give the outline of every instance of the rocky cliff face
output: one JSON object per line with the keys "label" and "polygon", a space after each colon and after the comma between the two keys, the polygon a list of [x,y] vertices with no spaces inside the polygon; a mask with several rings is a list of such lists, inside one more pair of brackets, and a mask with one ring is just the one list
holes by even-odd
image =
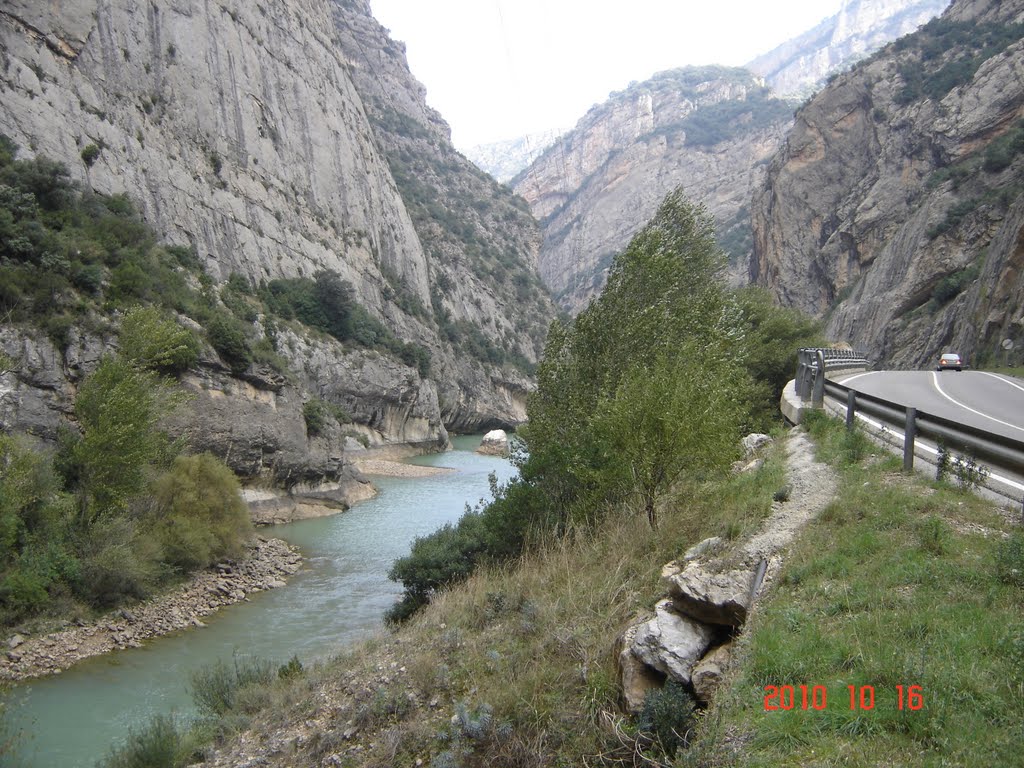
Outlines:
{"label": "rocky cliff face", "polygon": [[748,230],[748,205],[752,188],[763,172],[762,163],[773,153],[791,119],[792,107],[769,97],[756,77],[744,70],[712,67],[669,71],[615,95],[582,118],[574,130],[562,137],[513,182],[516,190],[526,199],[545,230],[540,257],[540,273],[563,307],[577,313],[603,288],[611,259],[651,217],[666,194],[681,185],[691,198],[705,203],[724,231],[741,233],[731,249],[739,257],[747,252],[742,233]]}
{"label": "rocky cliff face", "polygon": [[509,140],[474,146],[466,152],[467,157],[479,167],[501,182],[509,182],[527,168],[560,136],[563,131],[551,130],[536,133]]}
{"label": "rocky cliff face", "polygon": [[[101,193],[125,193],[138,203],[148,224],[167,242],[192,245],[216,280],[238,273],[252,282],[334,270],[354,286],[359,301],[398,337],[431,350],[431,380],[393,358],[299,335],[280,350],[297,374],[286,383],[252,385],[218,369],[214,358],[196,372],[196,444],[237,455],[243,442],[247,456],[231,463],[245,475],[273,455],[293,454],[294,466],[275,477],[331,477],[341,464],[342,440],[316,445],[301,421],[301,403],[314,395],[345,408],[372,439],[437,444],[446,440],[445,424],[461,431],[520,423],[529,377],[515,369],[536,360],[552,309],[534,269],[538,229],[522,204],[453,152],[443,120],[423,102],[423,89],[408,72],[403,50],[374,22],[367,2],[320,0],[203,3],[196,0],[160,0],[142,5],[130,0],[61,0],[44,4],[13,0],[0,7],[0,130],[22,147],[22,156],[38,154],[66,162],[74,177]],[[67,350],[48,349],[29,329],[9,330],[4,349],[39,351],[43,381],[27,373],[6,387],[17,389],[20,414],[7,414],[5,426],[45,421],[66,410],[79,372]],[[435,166],[445,183],[409,174],[425,186],[424,199],[411,204],[409,185],[396,183],[396,157],[406,164]],[[82,152],[93,144],[99,153],[86,164]],[[392,137],[405,131],[415,137],[404,145]],[[453,222],[445,220],[456,211],[470,212]]]}
{"label": "rocky cliff face", "polygon": [[524,421],[528,378],[520,373],[539,359],[554,307],[536,271],[540,232],[524,201],[484,173],[453,148],[449,127],[437,112],[427,106],[423,87],[410,73],[402,44],[393,42],[363,0],[347,0],[334,6],[338,40],[372,127],[375,142],[388,165],[427,257],[430,288],[427,304],[441,341],[433,356],[445,373],[437,378],[445,423],[459,432]]}
{"label": "rocky cliff face", "polygon": [[872,53],[887,43],[911,32],[938,15],[949,5],[948,0],[845,0],[837,14],[825,20],[812,29],[748,63],[747,68],[764,77],[771,88],[780,95],[805,98],[823,85],[827,77]]}
{"label": "rocky cliff face", "polygon": [[1022,255],[1024,251],[1024,55],[1024,1],[957,0],[943,16],[916,33],[893,44],[829,85],[798,113],[795,126],[769,168],[766,181],[754,200],[755,255],[751,278],[769,287],[781,302],[827,318],[831,337],[848,340],[889,365],[927,366],[941,350],[956,349],[973,361],[994,355],[1001,341],[1024,342]]}

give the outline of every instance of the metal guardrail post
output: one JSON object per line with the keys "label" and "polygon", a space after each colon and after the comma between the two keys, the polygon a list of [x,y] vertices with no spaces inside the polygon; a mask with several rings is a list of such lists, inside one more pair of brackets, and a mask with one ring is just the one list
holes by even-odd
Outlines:
{"label": "metal guardrail post", "polygon": [[812,402],[812,408],[819,409],[823,407],[824,391],[825,375],[824,352],[820,349],[816,351],[817,363],[813,385]]}
{"label": "metal guardrail post", "polygon": [[808,360],[809,355],[807,349],[800,349],[798,352],[798,367],[796,379],[796,394],[803,400],[808,399],[809,392],[807,388],[809,371]]}
{"label": "metal guardrail post", "polygon": [[905,434],[903,456],[903,468],[904,472],[912,472],[914,461],[914,449],[916,437],[917,425],[917,409],[909,406],[906,410]]}
{"label": "metal guardrail post", "polygon": [[854,426],[856,409],[856,392],[850,389],[847,394],[846,430],[852,430]]}

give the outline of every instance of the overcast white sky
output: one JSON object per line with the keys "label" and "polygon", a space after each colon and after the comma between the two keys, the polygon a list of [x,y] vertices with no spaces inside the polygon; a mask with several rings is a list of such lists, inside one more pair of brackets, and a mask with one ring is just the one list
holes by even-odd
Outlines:
{"label": "overcast white sky", "polygon": [[689,65],[717,64],[741,65],[836,13],[843,0],[787,0],[778,3],[761,0],[586,0],[370,0],[376,18],[391,31],[392,38],[405,42],[412,74],[427,87],[427,102],[439,111],[452,128],[455,145],[464,150],[476,144],[515,138],[549,129],[569,129],[593,105],[604,101],[610,92],[623,89],[632,81],[642,81],[659,71]]}

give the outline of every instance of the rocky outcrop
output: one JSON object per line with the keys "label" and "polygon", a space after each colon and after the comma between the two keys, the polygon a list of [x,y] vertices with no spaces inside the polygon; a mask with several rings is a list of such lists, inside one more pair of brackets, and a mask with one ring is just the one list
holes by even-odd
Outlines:
{"label": "rocky outcrop", "polygon": [[484,435],[477,449],[478,453],[489,455],[503,456],[507,456],[509,451],[509,444],[508,437],[504,430],[492,430]]}
{"label": "rocky outcrop", "polygon": [[[687,687],[698,701],[708,703],[720,683],[733,657],[732,640],[745,624],[761,588],[776,576],[784,553],[804,524],[821,512],[834,496],[837,484],[832,469],[813,460],[813,446],[805,436],[794,431],[787,442],[787,481],[791,489],[785,500],[776,499],[771,513],[755,535],[723,552],[724,543],[717,537],[698,542],[679,559],[663,566],[662,577],[668,596],[657,603],[654,618],[642,617],[622,632],[618,657],[624,701],[629,712],[640,712],[647,694],[670,679]],[[744,445],[765,444],[757,434],[744,439]]]}
{"label": "rocky outcrop", "polygon": [[612,258],[653,215],[666,194],[681,186],[689,197],[705,204],[724,234],[731,233],[729,251],[744,264],[749,245],[748,206],[752,188],[762,179],[763,162],[775,151],[791,119],[791,107],[767,96],[761,81],[745,70],[714,67],[671,70],[615,95],[582,118],[573,130],[559,139],[513,183],[542,224],[545,238],[540,253],[540,272],[562,307],[577,313],[603,288]]}
{"label": "rocky outcrop", "polygon": [[21,680],[61,672],[81,660],[117,649],[138,647],[151,638],[188,628],[205,626],[201,619],[225,606],[246,600],[248,594],[284,586],[286,579],[300,568],[302,557],[283,540],[257,537],[251,545],[245,559],[237,563],[225,562],[199,574],[179,590],[129,609],[121,609],[90,624],[70,627],[47,635],[27,637],[16,635],[8,639],[6,655],[0,659],[0,680]]}
{"label": "rocky outcrop", "polygon": [[374,19],[367,0],[348,0],[334,3],[337,38],[372,128],[374,139],[393,176],[427,257],[430,293],[426,301],[443,343],[431,345],[444,421],[452,431],[471,432],[521,423],[525,418],[525,397],[531,382],[521,373],[538,360],[555,309],[536,271],[540,232],[525,202],[472,164],[452,146],[450,129],[440,115],[426,104],[424,87],[410,74],[403,44],[392,41],[387,31]]}
{"label": "rocky outcrop", "polygon": [[755,194],[753,281],[769,287],[781,303],[827,318],[830,337],[847,340],[883,365],[917,367],[930,364],[943,350],[955,349],[973,363],[995,355],[1003,339],[1024,343],[1022,252],[1024,212],[1020,191],[1024,177],[1024,71],[1022,67],[1024,2],[954,2],[942,18],[883,50],[824,89],[798,113],[795,126],[769,168],[764,186]]}
{"label": "rocky outcrop", "polygon": [[912,32],[942,12],[949,4],[948,0],[844,0],[838,12],[813,28],[748,63],[745,67],[762,76],[775,92],[788,97],[806,98],[825,84],[826,78],[872,53],[891,41]]}
{"label": "rocky outcrop", "polygon": [[[448,445],[433,385],[390,358],[365,350],[341,355],[340,343],[292,338],[293,366],[305,375],[286,377],[265,366],[256,365],[234,376],[208,347],[197,365],[180,378],[180,387],[186,392],[187,402],[165,419],[162,427],[194,453],[209,452],[224,460],[243,482],[255,522],[276,522],[342,510],[372,495],[372,488],[346,457],[348,435],[356,434],[377,444],[398,440],[420,451],[442,449]],[[79,384],[96,366],[103,355],[116,351],[116,339],[75,331],[63,352],[41,332],[2,326],[0,330],[0,351],[13,361],[10,369],[0,374],[0,428],[7,432],[25,433],[52,443],[62,428],[73,427],[73,401]],[[350,425],[327,423],[320,434],[310,434],[302,410],[312,391],[360,420]],[[346,391],[346,382],[354,368],[367,370],[356,393]]]}
{"label": "rocky outcrop", "polygon": [[[149,2],[78,0],[45,4],[14,0],[0,9],[0,131],[20,146],[20,157],[40,155],[66,163],[73,177],[100,193],[127,193],[162,240],[194,247],[209,273],[219,282],[239,273],[251,283],[333,270],[354,286],[359,302],[399,338],[431,351],[430,380],[395,360],[303,339],[297,352],[278,350],[296,364],[297,380],[275,390],[257,370],[233,385],[212,368],[197,372],[214,429],[203,442],[225,443],[223,426],[256,433],[255,414],[281,409],[280,423],[311,396],[339,400],[359,424],[388,441],[445,443],[445,424],[462,432],[522,422],[529,365],[537,359],[552,309],[535,270],[537,229],[523,204],[453,151],[443,119],[425,105],[422,87],[410,75],[403,51],[373,19],[368,3],[351,0],[203,4],[194,0]],[[327,446],[301,468],[286,455],[301,445],[302,419],[294,420],[281,448],[270,452],[288,477],[330,477],[340,454]],[[57,380],[40,382],[39,396],[26,405],[67,410],[69,401]],[[237,463],[261,466],[269,459],[255,444]],[[400,174],[399,162],[430,166],[437,176]],[[54,429],[57,418],[41,411],[25,417]],[[408,179],[430,189],[420,201]],[[413,137],[402,145],[390,139],[401,133]],[[458,230],[458,238],[431,234]],[[32,385],[22,376],[18,389]]]}

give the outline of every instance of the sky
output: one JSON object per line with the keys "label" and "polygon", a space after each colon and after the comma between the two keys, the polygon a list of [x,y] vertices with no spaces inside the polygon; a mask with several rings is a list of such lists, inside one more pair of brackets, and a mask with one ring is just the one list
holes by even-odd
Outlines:
{"label": "sky", "polygon": [[451,126],[455,145],[461,149],[555,129],[568,130],[592,106],[606,100],[609,94],[664,70],[689,65],[719,64],[740,66],[837,12],[843,0],[787,0],[783,3],[756,0],[627,0],[611,3],[606,0],[370,0],[374,15],[391,33],[391,37],[406,44],[411,73],[427,88],[427,100]]}

